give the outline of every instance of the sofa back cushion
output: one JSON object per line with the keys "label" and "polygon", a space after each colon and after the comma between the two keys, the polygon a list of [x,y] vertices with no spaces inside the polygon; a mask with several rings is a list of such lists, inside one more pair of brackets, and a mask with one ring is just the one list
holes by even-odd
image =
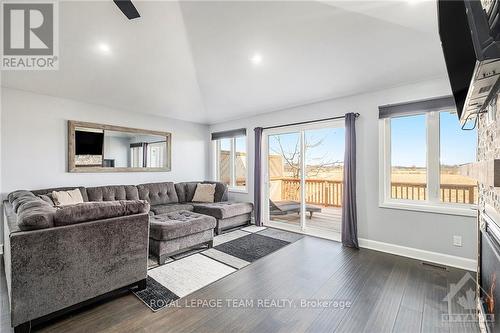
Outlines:
{"label": "sofa back cushion", "polygon": [[8,194],[7,199],[12,205],[13,201],[22,197],[32,197],[35,195],[31,192],[26,190],[18,190]]}
{"label": "sofa back cushion", "polygon": [[87,188],[88,201],[95,202],[107,201],[130,200],[139,200],[139,196],[137,187],[132,185],[114,185],[110,186],[91,187]]}
{"label": "sofa back cushion", "polygon": [[36,196],[32,192],[26,191],[16,191],[8,194],[8,199],[12,206],[13,210],[17,215],[17,222],[19,229],[24,231],[31,230],[49,228],[54,226],[54,215],[57,210],[53,206]]}
{"label": "sofa back cushion", "polygon": [[52,192],[56,191],[56,192],[60,191],[64,191],[75,190],[73,189],[77,188],[80,190],[84,202],[88,202],[89,200],[88,199],[87,192],[85,187],[57,187],[59,188],[52,188],[30,191],[34,194],[38,196],[43,195],[47,195],[52,198],[51,196]]}
{"label": "sofa back cushion", "polygon": [[12,192],[8,195],[8,201],[12,204],[14,212],[17,213],[18,209],[22,204],[28,202],[32,202],[35,198],[36,200],[36,196],[32,193],[29,191],[20,190]]}
{"label": "sofa back cushion", "polygon": [[130,215],[148,213],[150,207],[148,202],[141,200],[124,200],[120,201],[94,202],[88,202],[62,208],[57,210],[54,217],[54,226],[61,226],[74,224],[111,218]]}
{"label": "sofa back cushion", "polygon": [[148,201],[152,205],[158,205],[172,203],[177,203],[179,202],[176,190],[173,182],[165,182],[163,183],[156,183],[142,184],[137,186],[138,191],[139,195],[139,199]]}
{"label": "sofa back cushion", "polygon": [[196,187],[199,182],[184,182],[175,184],[175,185],[179,200],[179,202],[192,202],[192,199],[196,190]]}
{"label": "sofa back cushion", "polygon": [[219,182],[207,181],[203,181],[199,182],[185,182],[174,184],[179,198],[179,202],[192,202],[195,194],[198,183],[207,184],[215,184],[214,202],[228,201],[227,186],[223,183]]}

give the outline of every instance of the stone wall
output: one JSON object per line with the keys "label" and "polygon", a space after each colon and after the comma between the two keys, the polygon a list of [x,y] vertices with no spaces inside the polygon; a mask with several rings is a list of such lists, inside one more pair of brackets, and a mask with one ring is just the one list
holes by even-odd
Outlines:
{"label": "stone wall", "polygon": [[[500,159],[500,93],[497,102],[496,120],[489,122],[486,114],[481,115],[478,122],[478,154],[477,156],[479,161],[484,161],[496,159]],[[500,214],[500,188],[488,187],[482,184],[479,184],[479,190],[480,198],[479,200],[480,208],[483,209],[485,204],[495,207]]]}

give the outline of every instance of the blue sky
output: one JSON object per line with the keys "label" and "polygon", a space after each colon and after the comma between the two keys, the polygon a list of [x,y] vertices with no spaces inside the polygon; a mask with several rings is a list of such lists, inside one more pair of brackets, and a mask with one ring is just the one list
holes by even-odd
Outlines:
{"label": "blue sky", "polygon": [[476,161],[477,134],[477,130],[466,131],[462,130],[457,115],[446,112],[442,112],[440,115],[440,121],[441,133],[445,133],[445,135],[441,134],[440,146],[441,158],[441,163],[448,165],[463,164]]}
{"label": "blue sky", "polygon": [[[391,154],[393,166],[409,166],[426,167],[426,115],[416,115],[418,116],[394,118],[391,121]],[[475,161],[476,155],[476,145],[477,131],[462,131],[456,114],[445,112],[440,112],[440,131],[441,135],[440,146],[440,155],[441,164],[450,165],[458,165]]]}
{"label": "blue sky", "polygon": [[[426,115],[420,115],[409,117],[393,118],[391,122],[392,148],[392,166],[409,166],[426,167]],[[457,115],[441,111],[440,116],[441,140],[440,148],[441,154],[441,164],[452,165],[457,165],[475,161],[476,155],[476,131],[465,131],[461,130]],[[344,128],[326,128],[306,131],[306,141],[311,144],[323,140],[321,145],[308,149],[306,159],[307,165],[315,165],[327,162],[344,161],[344,140],[345,132]],[[289,133],[280,135],[282,145],[286,152],[292,153],[299,139],[299,133]],[[279,145],[275,136],[270,136],[269,145],[272,153],[279,150]]]}
{"label": "blue sky", "polygon": [[[305,132],[305,138],[309,147],[306,153],[306,164],[311,165],[315,165],[335,162],[344,160],[344,152],[345,132],[344,128],[325,128],[323,129],[319,129],[309,130]],[[284,150],[290,155],[295,149],[296,144],[299,142],[300,134],[298,133],[289,133],[279,135]],[[272,154],[275,154],[280,151],[280,147],[276,137],[278,136],[270,136],[269,145]]]}

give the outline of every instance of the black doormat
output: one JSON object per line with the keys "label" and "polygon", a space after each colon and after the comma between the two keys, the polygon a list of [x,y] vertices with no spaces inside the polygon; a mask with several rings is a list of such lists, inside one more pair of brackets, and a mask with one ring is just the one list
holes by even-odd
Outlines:
{"label": "black doormat", "polygon": [[216,246],[215,249],[241,259],[250,262],[252,262],[278,250],[286,245],[290,244],[290,242],[253,233]]}
{"label": "black doormat", "polygon": [[179,298],[176,294],[171,291],[152,278],[148,276],[147,279],[147,286],[145,290],[139,291],[135,291],[134,294],[142,301],[152,310],[156,312],[157,311],[163,308]]}

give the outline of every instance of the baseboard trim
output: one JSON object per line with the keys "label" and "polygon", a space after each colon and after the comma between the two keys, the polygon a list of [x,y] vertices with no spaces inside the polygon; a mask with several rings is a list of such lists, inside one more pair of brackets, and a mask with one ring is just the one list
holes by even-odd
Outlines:
{"label": "baseboard trim", "polygon": [[477,271],[477,262],[476,260],[434,252],[413,248],[387,243],[359,238],[359,245],[360,247],[374,250],[411,258],[435,263],[452,267],[454,267],[471,271]]}

